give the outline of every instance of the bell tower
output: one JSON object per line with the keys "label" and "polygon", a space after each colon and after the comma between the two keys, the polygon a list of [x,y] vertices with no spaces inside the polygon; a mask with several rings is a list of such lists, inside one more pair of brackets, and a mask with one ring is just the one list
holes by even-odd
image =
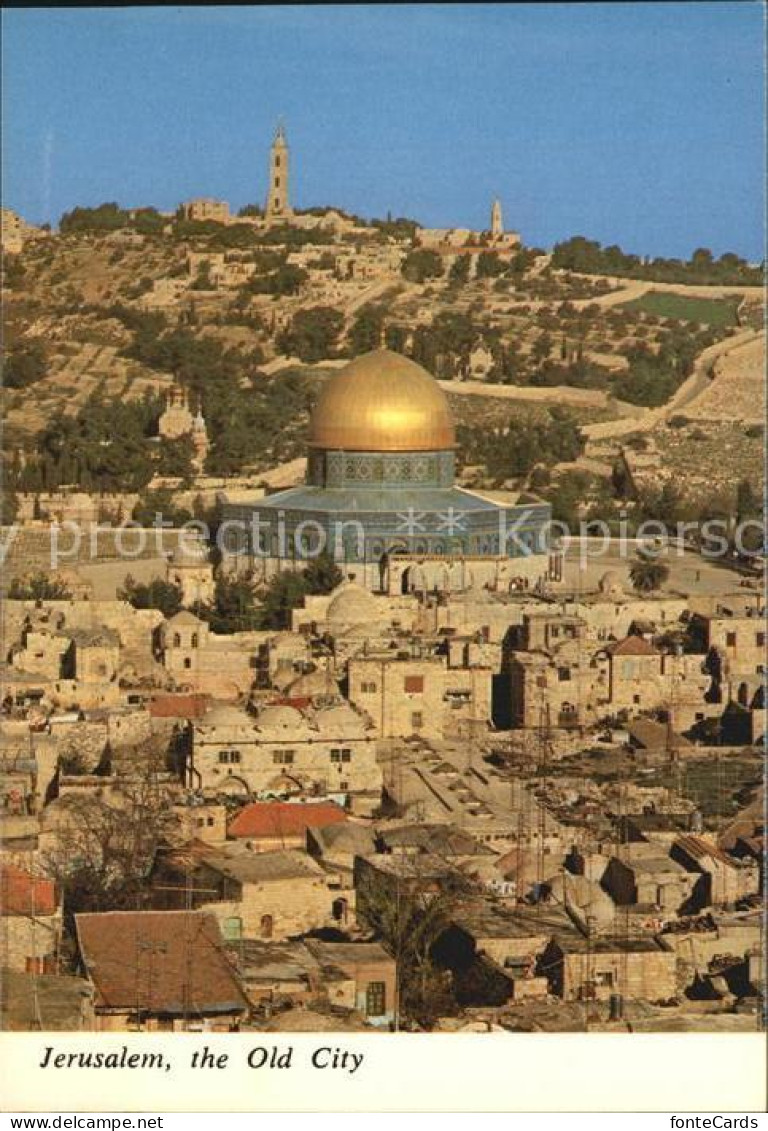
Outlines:
{"label": "bell tower", "polygon": [[290,218],[294,214],[289,202],[289,154],[284,127],[281,120],[278,124],[270,153],[269,186],[266,208],[266,217],[268,221],[277,221]]}
{"label": "bell tower", "polygon": [[495,238],[503,236],[504,232],[502,211],[502,207],[498,197],[492,202],[491,217],[491,235]]}

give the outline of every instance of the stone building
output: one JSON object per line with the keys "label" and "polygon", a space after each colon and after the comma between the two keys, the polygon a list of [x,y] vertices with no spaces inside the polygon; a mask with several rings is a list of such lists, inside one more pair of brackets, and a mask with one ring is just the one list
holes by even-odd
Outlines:
{"label": "stone building", "polygon": [[319,965],[329,1004],[356,1010],[365,1017],[368,1024],[378,1027],[389,1027],[395,1022],[397,1005],[397,977],[395,961],[379,942],[326,942],[313,939],[307,941],[306,946]]}
{"label": "stone building", "polygon": [[0,248],[3,254],[19,254],[23,249],[25,241],[33,237],[43,237],[49,235],[47,231],[29,224],[17,212],[3,207],[0,211]]}
{"label": "stone building", "polygon": [[706,907],[731,908],[741,899],[748,895],[757,893],[759,882],[758,869],[750,862],[742,862],[727,854],[715,844],[700,836],[688,835],[677,838],[670,849],[670,856],[683,867],[701,883],[698,909]]}
{"label": "stone building", "polygon": [[546,973],[551,992],[565,1001],[605,1001],[617,993],[629,1000],[643,999],[652,1002],[668,1001],[675,997],[678,989],[676,974],[677,959],[675,953],[654,940],[612,937],[588,938],[573,934],[553,937],[541,956],[540,967]]}
{"label": "stone building", "polygon": [[346,822],[346,812],[333,802],[292,802],[270,801],[251,803],[239,811],[228,827],[228,836],[232,839],[245,840],[255,851],[266,851],[307,847],[307,837],[309,830],[325,829]]}
{"label": "stone building", "polygon": [[166,576],[167,581],[180,589],[182,594],[182,603],[186,608],[199,603],[206,604],[212,602],[215,594],[215,584],[213,568],[206,548],[201,541],[182,540],[169,557]]}
{"label": "stone building", "polygon": [[414,734],[436,739],[488,730],[491,714],[492,674],[490,668],[479,665],[452,666],[447,655],[419,654],[407,649],[403,652],[360,655],[350,659],[348,666],[348,691],[350,702],[370,718],[378,736],[382,738],[406,737]]}
{"label": "stone building", "polygon": [[229,203],[209,198],[197,198],[180,204],[180,212],[183,219],[190,221],[205,222],[210,221],[227,224],[231,221]]}
{"label": "stone building", "polygon": [[206,693],[219,699],[236,700],[248,695],[254,682],[257,651],[267,633],[241,633],[218,635],[212,632],[208,623],[197,617],[187,610],[183,610],[162,624],[158,633],[159,655],[177,690]]}
{"label": "stone building", "polygon": [[186,884],[192,884],[192,905],[215,916],[225,941],[232,943],[242,938],[282,940],[324,926],[340,926],[348,921],[355,894],[342,884],[341,877],[322,867],[305,853],[298,851],[254,852],[243,843],[230,843],[220,848],[194,843],[161,856],[156,862],[152,875],[154,905],[160,907],[184,907]]}
{"label": "stone building", "polygon": [[209,446],[205,421],[199,409],[196,413],[192,413],[188,391],[179,385],[174,383],[167,394],[166,407],[158,422],[158,430],[161,440],[173,441],[185,437],[189,437],[193,450],[192,461],[197,471],[202,471]]}
{"label": "stone building", "polygon": [[618,906],[634,906],[671,917],[689,912],[692,907],[691,901],[699,879],[672,858],[664,845],[650,844],[635,844],[624,850],[622,857],[612,856],[609,860],[600,883]]}
{"label": "stone building", "polygon": [[93,987],[83,978],[55,973],[50,974],[24,973],[6,968],[2,972],[3,993],[0,997],[0,1032],[92,1032],[94,1028]]}
{"label": "stone building", "polygon": [[597,642],[583,617],[550,611],[539,614],[524,614],[522,626],[511,626],[505,645],[505,662],[509,675],[512,725],[529,728],[544,725],[555,727],[587,727],[618,713],[629,718],[655,709],[673,713],[675,725],[684,730],[713,713],[705,698],[713,681],[704,668],[704,655],[663,652],[648,639],[633,633],[619,640]]}
{"label": "stone building", "polygon": [[375,731],[367,717],[345,702],[321,708],[306,707],[302,710],[286,704],[265,705],[254,715],[238,707],[217,705],[194,724],[191,753],[187,771],[188,783],[194,787],[246,797],[261,793],[284,797],[295,795],[336,797],[343,800],[356,794],[369,795],[373,806],[378,802],[382,778],[376,755]]}
{"label": "stone building", "polygon": [[766,630],[764,610],[758,607],[747,611],[741,615],[724,610],[710,615],[694,614],[690,631],[698,637],[702,651],[716,653],[719,661],[719,675],[721,683],[731,692],[731,697],[738,700],[740,684],[744,683],[747,688],[753,689],[763,683],[768,666],[768,630]]}
{"label": "stone building", "polygon": [[10,969],[23,972],[54,973],[55,956],[58,950],[62,926],[62,907],[53,882],[33,875],[21,868],[4,862],[0,867],[0,964]]}
{"label": "stone building", "polygon": [[225,1032],[234,1030],[249,1012],[249,1003],[225,951],[222,938],[215,916],[197,911],[152,911],[79,914],[74,917],[80,966],[95,988],[94,1003],[97,1031],[109,1032],[135,1030],[158,1032],[206,1031]]}

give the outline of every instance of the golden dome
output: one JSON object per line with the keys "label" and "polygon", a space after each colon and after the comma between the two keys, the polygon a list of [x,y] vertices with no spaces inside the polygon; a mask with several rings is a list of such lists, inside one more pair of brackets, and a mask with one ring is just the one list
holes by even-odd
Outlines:
{"label": "golden dome", "polygon": [[355,451],[432,451],[455,447],[455,429],[447,397],[432,376],[422,367],[400,354],[382,348],[361,356],[337,372],[323,387],[312,415],[309,428],[309,445],[314,448]]}

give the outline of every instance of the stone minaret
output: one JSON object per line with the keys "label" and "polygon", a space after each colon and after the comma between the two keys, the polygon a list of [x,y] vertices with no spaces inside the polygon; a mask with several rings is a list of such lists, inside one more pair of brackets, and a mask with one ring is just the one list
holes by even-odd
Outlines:
{"label": "stone minaret", "polygon": [[493,202],[491,212],[491,233],[494,238],[501,237],[504,233],[502,210],[501,204],[497,197]]}
{"label": "stone minaret", "polygon": [[271,149],[270,158],[269,188],[266,209],[266,220],[278,220],[290,218],[293,214],[289,201],[289,153],[283,125],[279,123]]}

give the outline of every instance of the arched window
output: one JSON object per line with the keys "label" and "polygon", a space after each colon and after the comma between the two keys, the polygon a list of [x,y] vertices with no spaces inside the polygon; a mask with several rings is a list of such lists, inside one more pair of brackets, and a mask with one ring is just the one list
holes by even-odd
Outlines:
{"label": "arched window", "polygon": [[181,637],[179,633],[174,633],[173,638],[173,647],[181,647]]}
{"label": "arched window", "polygon": [[262,938],[268,939],[272,938],[273,932],[273,917],[267,914],[262,916],[260,925]]}
{"label": "arched window", "polygon": [[191,637],[191,647],[197,648],[199,644],[199,636],[197,632],[194,632]]}

